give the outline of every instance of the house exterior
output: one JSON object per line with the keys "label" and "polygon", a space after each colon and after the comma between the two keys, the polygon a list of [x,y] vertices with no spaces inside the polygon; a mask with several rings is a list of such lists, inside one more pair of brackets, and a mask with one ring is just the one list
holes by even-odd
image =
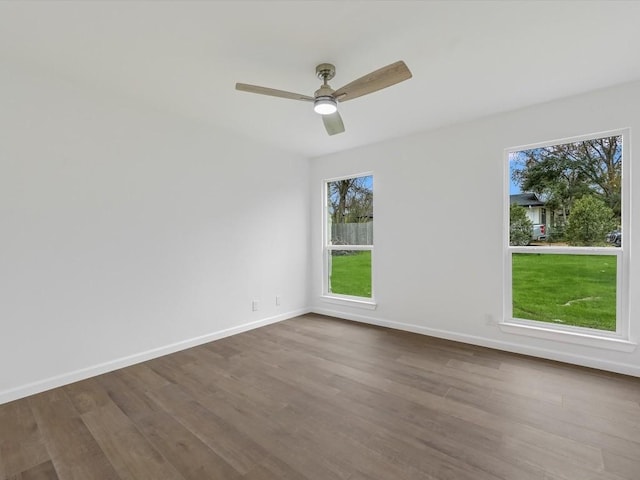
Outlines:
{"label": "house exterior", "polygon": [[539,199],[535,193],[526,192],[528,193],[514,194],[510,195],[510,203],[511,205],[515,204],[524,207],[527,212],[527,216],[533,225],[532,239],[539,240],[546,238],[546,233],[548,229],[547,222],[547,210],[544,202]]}
{"label": "house exterior", "polygon": [[539,224],[547,224],[547,213],[544,202],[539,199],[535,193],[522,193],[520,194],[514,194],[510,195],[510,204],[515,204],[526,208],[528,217],[534,225]]}

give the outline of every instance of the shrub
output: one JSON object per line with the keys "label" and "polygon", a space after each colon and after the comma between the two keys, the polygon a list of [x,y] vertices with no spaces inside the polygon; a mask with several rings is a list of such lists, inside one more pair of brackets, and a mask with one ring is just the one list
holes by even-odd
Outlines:
{"label": "shrub", "polygon": [[556,225],[547,227],[547,241],[551,243],[560,242],[565,240],[565,224],[558,224]]}
{"label": "shrub", "polygon": [[565,234],[567,242],[571,245],[580,246],[596,246],[605,244],[605,238],[607,233],[615,228],[617,223],[615,219],[612,209],[607,206],[605,202],[593,196],[584,196],[575,202],[569,216]]}
{"label": "shrub", "polygon": [[513,246],[525,246],[530,243],[533,225],[531,221],[527,216],[526,208],[515,204],[510,205],[510,230],[509,243]]}

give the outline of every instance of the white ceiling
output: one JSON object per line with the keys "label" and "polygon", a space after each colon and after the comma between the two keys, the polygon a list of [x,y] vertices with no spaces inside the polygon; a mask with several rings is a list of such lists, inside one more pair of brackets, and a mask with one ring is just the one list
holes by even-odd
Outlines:
{"label": "white ceiling", "polygon": [[[262,1],[82,1],[0,2],[0,61],[84,84],[98,91],[115,92],[167,111],[195,119],[307,156],[316,156],[599,88],[640,79],[640,1]],[[413,72],[413,79],[384,90],[340,105],[347,132],[329,138],[310,104],[234,91],[236,81],[312,95],[321,82],[315,77],[315,65],[327,61],[337,66],[334,89],[378,68],[402,58]]]}

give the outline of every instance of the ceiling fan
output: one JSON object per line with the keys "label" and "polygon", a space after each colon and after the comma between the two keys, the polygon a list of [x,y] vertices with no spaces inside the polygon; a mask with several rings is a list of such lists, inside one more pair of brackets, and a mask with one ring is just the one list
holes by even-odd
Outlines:
{"label": "ceiling fan", "polygon": [[366,95],[399,83],[412,77],[411,72],[403,61],[398,61],[368,74],[336,90],[332,89],[328,83],[335,75],[335,66],[328,63],[322,63],[316,67],[316,74],[323,82],[320,88],[315,92],[314,96],[310,96],[264,87],[240,83],[236,83],[236,90],[314,103],[314,111],[321,115],[328,135],[334,135],[345,131],[343,122],[337,108],[337,103],[346,101]]}

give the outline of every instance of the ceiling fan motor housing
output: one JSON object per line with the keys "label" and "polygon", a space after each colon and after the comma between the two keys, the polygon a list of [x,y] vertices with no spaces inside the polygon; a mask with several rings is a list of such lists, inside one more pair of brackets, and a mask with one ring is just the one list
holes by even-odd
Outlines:
{"label": "ceiling fan motor housing", "polygon": [[333,95],[334,90],[327,84],[323,85],[319,88],[319,89],[315,91],[314,96],[315,98],[324,97],[332,97]]}

